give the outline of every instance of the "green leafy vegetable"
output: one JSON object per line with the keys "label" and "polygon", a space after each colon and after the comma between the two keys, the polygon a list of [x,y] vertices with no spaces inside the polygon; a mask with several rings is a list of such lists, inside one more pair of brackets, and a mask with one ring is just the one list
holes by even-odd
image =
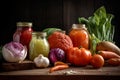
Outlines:
{"label": "green leafy vegetable", "polygon": [[90,34],[91,45],[94,45],[92,46],[94,47],[90,46],[90,47],[94,53],[95,51],[95,46],[98,42],[102,41],[106,41],[115,42],[113,41],[115,29],[114,25],[111,24],[111,22],[114,17],[114,15],[107,13],[106,14],[106,10],[104,6],[102,6],[96,10],[92,16],[88,17],[88,19],[83,17],[79,17],[78,19],[79,23],[86,24],[86,26]]}
{"label": "green leafy vegetable", "polygon": [[55,31],[62,31],[62,29],[58,28],[46,28],[42,31],[47,33],[47,39],[49,35],[50,35]]}

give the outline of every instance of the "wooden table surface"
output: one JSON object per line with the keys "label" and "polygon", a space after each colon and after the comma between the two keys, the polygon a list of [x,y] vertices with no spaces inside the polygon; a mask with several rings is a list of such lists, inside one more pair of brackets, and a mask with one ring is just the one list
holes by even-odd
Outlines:
{"label": "wooden table surface", "polygon": [[120,80],[120,66],[105,66],[99,69],[95,69],[88,65],[89,66],[83,67],[71,67],[67,69],[57,71],[50,73],[49,74],[49,69],[51,68],[38,69],[22,70],[12,71],[0,72],[0,80],[8,80],[6,79],[13,80],[23,80],[21,79],[26,80],[48,80],[46,79],[53,80]]}

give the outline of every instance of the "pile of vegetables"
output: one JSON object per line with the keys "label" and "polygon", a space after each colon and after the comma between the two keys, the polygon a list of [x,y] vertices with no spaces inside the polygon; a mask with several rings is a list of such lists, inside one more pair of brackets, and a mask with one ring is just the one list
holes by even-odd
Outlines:
{"label": "pile of vegetables", "polygon": [[[78,19],[80,24],[85,24],[88,30],[90,39],[90,50],[93,56],[92,59],[91,64],[95,67],[97,68],[102,67],[104,62],[107,62],[112,65],[120,65],[120,49],[115,43],[113,40],[114,37],[115,27],[116,26],[112,25],[112,20],[114,17],[114,15],[107,13],[105,8],[106,7],[102,6],[96,10],[93,15],[87,18],[83,17],[79,17]],[[95,64],[100,66],[96,66],[92,63],[95,62],[97,63]],[[101,55],[104,59],[104,61],[101,57],[100,59]],[[99,64],[100,62],[101,66]],[[97,57],[96,55],[97,53]]]}
{"label": "pile of vegetables", "polygon": [[[59,28],[46,28],[42,31],[47,33],[47,37],[46,37],[50,46],[50,50],[48,56],[45,57],[44,55],[40,54],[36,57],[34,58],[33,62],[35,63],[36,67],[45,68],[51,66],[52,66],[49,71],[51,73],[55,71],[69,68],[70,65],[77,66],[83,66],[92,65],[94,69],[95,68],[100,68],[104,66],[105,62],[106,62],[111,65],[115,66],[119,66],[120,64],[120,49],[115,43],[113,40],[114,36],[115,28],[113,24],[112,26],[112,20],[114,17],[114,15],[110,14],[107,13],[104,6],[101,7],[95,11],[93,15],[87,18],[83,17],[79,17],[78,19],[80,24],[86,25],[80,30],[76,29],[75,29],[68,33],[68,35],[65,33],[63,33],[63,30]],[[24,61],[26,57],[27,53],[27,48],[20,43],[11,41],[13,42],[11,42],[6,44],[2,47],[1,46],[2,56],[7,62],[15,62]],[[35,53],[38,54],[38,52]]]}

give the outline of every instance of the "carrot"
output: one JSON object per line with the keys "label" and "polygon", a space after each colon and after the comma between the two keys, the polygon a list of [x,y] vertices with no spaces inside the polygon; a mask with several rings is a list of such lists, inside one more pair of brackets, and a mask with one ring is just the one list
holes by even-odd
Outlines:
{"label": "carrot", "polygon": [[99,54],[105,59],[116,58],[120,58],[120,56],[114,52],[108,51],[98,51]]}
{"label": "carrot", "polygon": [[61,65],[67,64],[65,63],[60,61],[56,61],[54,64],[54,66]]}
{"label": "carrot", "polygon": [[51,73],[55,71],[65,69],[69,68],[70,67],[66,64],[62,64],[64,65],[58,65],[51,68],[50,67],[49,73]]}
{"label": "carrot", "polygon": [[107,63],[113,66],[119,66],[120,64],[120,58],[113,58],[109,59],[105,62],[109,62]]}
{"label": "carrot", "polygon": [[102,50],[106,51],[110,51],[114,52],[119,55],[120,55],[120,48],[116,45],[113,43],[109,41],[101,41],[103,42],[99,42],[96,46],[96,50],[98,51]]}

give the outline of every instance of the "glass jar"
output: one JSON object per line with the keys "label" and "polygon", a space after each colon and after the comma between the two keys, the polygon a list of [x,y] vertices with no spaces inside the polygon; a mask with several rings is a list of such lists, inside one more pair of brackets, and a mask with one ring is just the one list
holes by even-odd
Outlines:
{"label": "glass jar", "polygon": [[[14,34],[13,35],[13,41],[19,42],[23,44],[23,45],[27,47],[28,51],[29,51],[29,44],[32,37],[32,31],[33,33],[32,27],[32,23],[30,22],[17,22],[16,27],[17,25],[17,28]],[[27,59],[29,57],[29,53],[27,55]]]}
{"label": "glass jar", "polygon": [[83,47],[87,49],[89,48],[89,36],[86,26],[85,28],[85,24],[73,24],[71,30],[69,31],[69,35],[73,43],[73,46],[76,47]]}
{"label": "glass jar", "polygon": [[39,55],[39,54],[43,54],[43,56],[48,57],[49,49],[49,44],[46,38],[47,35],[46,32],[33,32],[32,34],[32,38],[29,45],[29,55],[30,53],[29,59],[31,60],[35,60],[33,59]]}

